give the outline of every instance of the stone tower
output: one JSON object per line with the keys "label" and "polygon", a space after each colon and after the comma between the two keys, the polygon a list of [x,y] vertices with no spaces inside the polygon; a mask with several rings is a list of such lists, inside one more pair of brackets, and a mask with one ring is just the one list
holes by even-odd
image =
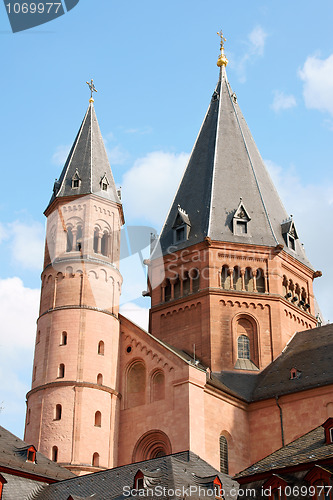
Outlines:
{"label": "stone tower", "polygon": [[52,198],[45,212],[47,219],[47,233],[41,290],[40,311],[38,320],[32,383],[32,387],[27,396],[27,414],[25,432],[25,439],[43,453],[74,472],[80,474],[114,466],[117,460],[117,434],[119,422],[118,363],[119,335],[118,307],[122,281],[119,271],[120,229],[124,222],[122,206],[117,192],[93,105],[93,98],[90,103],[59,180],[55,182]]}
{"label": "stone tower", "polygon": [[172,204],[159,240],[163,258],[157,258],[153,252],[149,266],[151,303],[150,322],[151,332],[160,339],[177,348],[194,355],[214,372],[226,370],[262,370],[278,356],[294,333],[316,326],[312,280],[321,273],[315,272],[308,260],[299,239],[293,219],[289,217],[274,187],[239,107],[237,97],[230,87],[226,72],[227,61],[222,43],[218,65],[220,69],[219,79],[181,182]]}

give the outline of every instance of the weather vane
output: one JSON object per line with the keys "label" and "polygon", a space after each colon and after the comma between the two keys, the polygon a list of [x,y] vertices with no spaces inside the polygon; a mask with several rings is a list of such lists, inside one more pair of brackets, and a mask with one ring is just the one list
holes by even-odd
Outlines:
{"label": "weather vane", "polygon": [[94,102],[93,96],[93,92],[97,92],[97,88],[96,90],[95,86],[93,82],[93,80],[92,78],[90,82],[86,81],[88,82],[86,82],[89,87],[89,88],[91,92],[91,97],[89,101],[90,102]]}
{"label": "weather vane", "polygon": [[221,40],[220,45],[220,46],[221,51],[224,47],[224,43],[226,40],[226,39],[223,35],[222,29],[218,32],[216,33],[219,35]]}

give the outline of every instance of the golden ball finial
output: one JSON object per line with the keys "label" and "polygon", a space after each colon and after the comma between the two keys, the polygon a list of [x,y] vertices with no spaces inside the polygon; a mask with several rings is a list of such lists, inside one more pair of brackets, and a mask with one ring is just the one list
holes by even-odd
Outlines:
{"label": "golden ball finial", "polygon": [[94,103],[94,99],[92,97],[89,99],[89,103]]}
{"label": "golden ball finial", "polygon": [[222,28],[219,33],[218,31],[217,33],[220,38],[220,54],[218,59],[217,64],[218,67],[225,66],[228,64],[228,60],[225,55],[224,52],[224,43],[226,40],[226,39],[223,35]]}
{"label": "golden ball finial", "polygon": [[228,64],[228,59],[226,57],[224,53],[221,53],[218,59],[217,64],[218,67],[225,66]]}

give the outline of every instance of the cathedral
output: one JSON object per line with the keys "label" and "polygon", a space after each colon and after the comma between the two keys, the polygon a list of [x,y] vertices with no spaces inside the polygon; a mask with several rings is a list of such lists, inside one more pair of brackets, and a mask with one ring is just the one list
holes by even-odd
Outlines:
{"label": "cathedral", "polygon": [[222,473],[234,475],[318,426],[333,414],[333,377],[329,352],[333,342],[331,328],[319,326],[312,281],[322,275],[309,262],[300,241],[295,221],[287,213],[271,180],[227,78],[223,34],[218,60],[219,77],[185,171],[160,235],[151,241],[151,256],[145,263],[148,268],[147,294],[151,301],[148,332],[119,313],[119,300],[123,283],[119,269],[121,228],[125,222],[120,193],[116,188],[91,97],[87,111],[45,212],[47,219],[45,251],[31,388],[27,395],[25,441],[60,465],[79,475],[187,451],[196,455]]}

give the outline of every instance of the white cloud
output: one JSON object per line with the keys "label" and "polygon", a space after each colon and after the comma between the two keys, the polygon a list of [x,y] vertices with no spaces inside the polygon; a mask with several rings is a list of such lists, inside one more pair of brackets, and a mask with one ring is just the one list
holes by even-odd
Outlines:
{"label": "white cloud", "polygon": [[40,270],[42,266],[43,262],[44,236],[44,229],[43,225],[37,222],[33,222],[29,225],[17,221],[10,224],[9,225],[12,238],[11,247],[13,260],[18,263],[24,268]]}
{"label": "white cloud", "polygon": [[251,32],[248,37],[248,38],[250,42],[250,51],[252,55],[257,55],[262,56],[264,52],[265,42],[266,42],[267,34],[260,26],[256,26]]}
{"label": "white cloud", "polygon": [[149,329],[148,328],[149,308],[143,308],[132,302],[122,305],[120,309],[121,314],[132,321],[145,330]]}
{"label": "white cloud", "polygon": [[71,146],[67,145],[61,145],[56,148],[56,150],[52,157],[52,163],[55,165],[60,166],[64,166],[65,163],[67,159],[70,149]]}
{"label": "white cloud", "polygon": [[36,319],[38,316],[39,290],[25,288],[20,278],[14,277],[15,278],[0,279],[0,322],[2,333],[0,341],[1,351],[5,348],[13,350],[13,355],[19,349],[24,349],[31,348],[34,341],[36,325]]}
{"label": "white cloud", "polygon": [[136,160],[132,168],[124,174],[122,185],[123,200],[125,212],[128,218],[138,219],[143,218],[160,227],[162,224],[167,213],[185,167],[188,159],[188,154],[184,153],[176,154],[159,151],[148,153],[145,157]]}
{"label": "white cloud", "polygon": [[2,223],[0,223],[0,244],[9,237],[8,231]]}
{"label": "white cloud", "polygon": [[125,130],[125,133],[131,134],[144,135],[149,134],[152,132],[152,128],[148,126],[144,126],[146,127],[133,128]]}
{"label": "white cloud", "polygon": [[328,112],[333,115],[333,54],[326,59],[321,59],[316,56],[309,56],[306,60],[303,67],[299,72],[300,78],[304,81],[303,93],[305,104],[308,108]]}
{"label": "white cloud", "polygon": [[274,90],[274,95],[273,102],[271,107],[275,112],[279,112],[280,110],[284,110],[289,109],[296,106],[296,100],[294,96],[292,95],[287,95],[285,94],[281,91],[276,90],[275,92]]}
{"label": "white cloud", "polygon": [[285,170],[270,161],[265,161],[274,183],[288,212],[293,214],[296,226],[301,242],[305,242],[305,251],[313,266],[323,272],[323,277],[314,280],[315,292],[319,305],[326,319],[333,320],[333,309],[331,300],[333,277],[333,266],[331,256],[331,250],[333,243],[333,233],[330,229],[330,222],[333,218],[333,183],[304,184],[292,168]]}
{"label": "white cloud", "polygon": [[0,414],[0,420],[2,425],[18,435],[21,435],[24,423],[25,407],[25,396],[30,385],[33,350],[36,328],[36,319],[38,315],[39,295],[39,290],[26,288],[18,277],[6,279],[0,279],[0,321],[1,329],[0,350],[1,354],[0,373],[1,394],[0,405],[3,409]]}
{"label": "white cloud", "polygon": [[245,43],[246,48],[244,53],[240,60],[235,62],[234,65],[237,72],[238,72],[240,81],[244,83],[246,80],[246,67],[248,63],[251,63],[259,57],[263,57],[266,42],[267,34],[262,27],[258,25],[250,32]]}

